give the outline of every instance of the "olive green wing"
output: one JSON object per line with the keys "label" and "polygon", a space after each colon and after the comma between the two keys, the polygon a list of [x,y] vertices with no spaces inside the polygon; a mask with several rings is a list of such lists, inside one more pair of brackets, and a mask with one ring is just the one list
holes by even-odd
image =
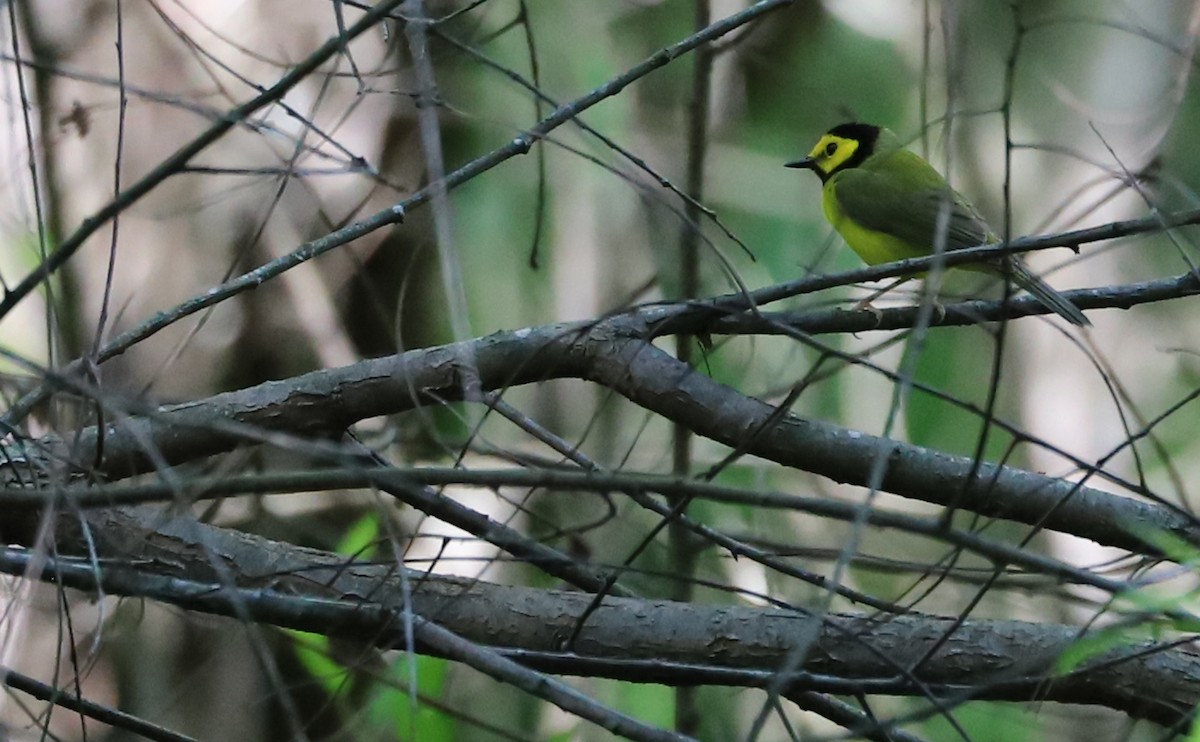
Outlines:
{"label": "olive green wing", "polygon": [[951,188],[937,171],[920,157],[906,150],[898,150],[877,161],[869,160],[861,166],[839,173],[833,185],[839,205],[846,217],[865,228],[891,235],[908,243],[921,252],[933,252],[940,221],[944,221],[946,250],[974,247],[996,240],[980,214],[961,196]]}
{"label": "olive green wing", "polygon": [[[891,235],[911,245],[915,251],[926,254],[932,252],[939,229],[945,229],[945,245],[947,250],[970,248],[997,241],[996,237],[976,209],[948,185],[939,173],[920,157],[906,150],[898,150],[877,161],[868,160],[863,166],[840,172],[833,184],[839,206],[845,216],[864,228]],[[1030,271],[1019,257],[1013,256],[983,263],[979,267],[989,272],[1004,274],[1050,309],[1075,325],[1086,326],[1091,324],[1078,308]]]}

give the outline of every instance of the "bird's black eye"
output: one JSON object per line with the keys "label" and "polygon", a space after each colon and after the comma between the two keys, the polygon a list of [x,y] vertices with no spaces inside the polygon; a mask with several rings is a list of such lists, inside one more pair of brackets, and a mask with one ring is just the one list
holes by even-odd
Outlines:
{"label": "bird's black eye", "polygon": [[825,148],[825,156],[831,156],[835,153],[837,149],[837,145],[831,141]]}

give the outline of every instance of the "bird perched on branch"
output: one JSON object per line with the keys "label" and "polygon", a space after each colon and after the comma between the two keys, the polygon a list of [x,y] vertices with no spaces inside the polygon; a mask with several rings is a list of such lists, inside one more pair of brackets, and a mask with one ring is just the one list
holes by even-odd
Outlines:
{"label": "bird perched on branch", "polygon": [[[920,156],[904,148],[896,135],[888,129],[864,123],[848,123],[837,126],[822,136],[806,158],[787,163],[786,167],[810,169],[823,181],[822,205],[826,218],[852,249],[869,265],[931,255],[941,240],[947,252],[1000,241],[975,208]],[[1091,324],[1080,310],[1029,270],[1019,256],[1011,255],[962,266],[969,269],[1005,276],[1069,322],[1079,327]]]}

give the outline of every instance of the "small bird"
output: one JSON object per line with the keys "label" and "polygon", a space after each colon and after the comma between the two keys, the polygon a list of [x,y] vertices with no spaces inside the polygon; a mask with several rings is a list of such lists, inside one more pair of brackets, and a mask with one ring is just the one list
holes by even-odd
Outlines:
{"label": "small bird", "polygon": [[[806,158],[786,163],[787,167],[813,170],[823,182],[822,204],[825,217],[850,247],[869,265],[931,255],[941,237],[946,251],[975,247],[999,241],[978,211],[920,156],[904,148],[897,135],[885,128],[863,123],[847,123],[835,127],[822,136]],[[1005,276],[1069,322],[1080,327],[1092,324],[1080,310],[1029,270],[1019,256],[1011,255],[962,267]]]}

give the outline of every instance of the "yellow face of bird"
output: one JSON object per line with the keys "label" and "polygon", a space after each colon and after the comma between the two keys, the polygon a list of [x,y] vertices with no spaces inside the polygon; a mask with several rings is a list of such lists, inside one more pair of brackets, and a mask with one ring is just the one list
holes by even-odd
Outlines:
{"label": "yellow face of bird", "polygon": [[821,137],[809,154],[806,167],[815,171],[823,181],[852,159],[861,146],[861,142],[855,138],[840,136],[831,132],[826,134]]}
{"label": "yellow face of bird", "polygon": [[889,140],[895,136],[885,137],[885,130],[873,125],[853,122],[840,125],[835,127],[822,136],[806,158],[793,162],[785,163],[787,167],[809,169],[816,173],[824,183],[828,183],[830,178],[838,172],[862,165],[876,152],[882,142],[886,148],[894,145]]}

